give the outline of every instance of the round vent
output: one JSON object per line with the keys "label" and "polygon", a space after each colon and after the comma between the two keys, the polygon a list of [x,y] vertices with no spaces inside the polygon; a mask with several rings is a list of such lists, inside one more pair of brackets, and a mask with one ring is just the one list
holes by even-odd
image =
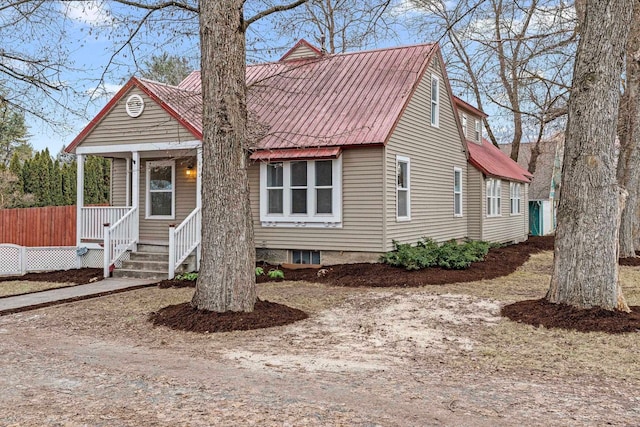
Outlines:
{"label": "round vent", "polygon": [[133,118],[139,117],[142,113],[144,109],[144,102],[141,96],[135,94],[128,97],[126,101],[126,111],[129,116]]}

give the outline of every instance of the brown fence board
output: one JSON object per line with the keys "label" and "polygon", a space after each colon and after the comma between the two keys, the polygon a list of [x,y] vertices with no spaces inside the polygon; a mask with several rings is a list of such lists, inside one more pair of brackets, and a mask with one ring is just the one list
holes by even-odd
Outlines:
{"label": "brown fence board", "polygon": [[55,206],[53,207],[43,207],[16,209],[8,209],[0,210],[0,243],[10,243],[28,247],[45,246],[76,246],[76,206]]}

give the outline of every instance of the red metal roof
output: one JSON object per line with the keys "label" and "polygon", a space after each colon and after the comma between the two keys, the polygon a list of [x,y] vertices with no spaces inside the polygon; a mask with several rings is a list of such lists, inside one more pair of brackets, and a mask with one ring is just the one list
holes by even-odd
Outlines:
{"label": "red metal roof", "polygon": [[483,140],[481,145],[472,141],[467,141],[467,145],[469,152],[469,162],[486,175],[509,180],[529,183],[531,180],[531,174],[506,155],[486,139]]}
{"label": "red metal roof", "polygon": [[467,110],[472,112],[481,117],[488,117],[488,115],[481,110],[461,99],[456,96],[453,96],[453,99],[457,108]]}
{"label": "red metal roof", "polygon": [[341,147],[331,147],[329,148],[301,148],[272,150],[263,150],[257,151],[251,154],[250,159],[258,161],[291,160],[303,160],[323,158],[337,158],[341,151]]}

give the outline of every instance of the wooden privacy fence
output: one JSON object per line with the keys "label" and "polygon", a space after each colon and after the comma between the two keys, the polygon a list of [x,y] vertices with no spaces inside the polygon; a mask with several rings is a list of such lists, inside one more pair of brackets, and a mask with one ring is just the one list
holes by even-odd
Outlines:
{"label": "wooden privacy fence", "polygon": [[0,210],[0,243],[9,243],[28,247],[51,246],[76,246],[76,206],[55,206],[53,207],[43,207],[12,209],[6,209]]}

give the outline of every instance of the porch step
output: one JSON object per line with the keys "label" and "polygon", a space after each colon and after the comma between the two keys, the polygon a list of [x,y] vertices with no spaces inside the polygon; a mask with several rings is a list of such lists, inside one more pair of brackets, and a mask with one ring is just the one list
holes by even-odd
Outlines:
{"label": "porch step", "polygon": [[138,244],[137,247],[137,253],[157,253],[168,254],[169,251],[168,244]]}
{"label": "porch step", "polygon": [[[160,251],[148,251],[150,245],[138,245],[145,246],[145,252],[131,252],[129,261],[122,261],[122,268],[117,268],[112,272],[113,277],[132,278],[144,278],[161,280],[168,278],[168,253],[164,253]],[[191,253],[175,271],[176,275],[195,270],[195,255]]]}

